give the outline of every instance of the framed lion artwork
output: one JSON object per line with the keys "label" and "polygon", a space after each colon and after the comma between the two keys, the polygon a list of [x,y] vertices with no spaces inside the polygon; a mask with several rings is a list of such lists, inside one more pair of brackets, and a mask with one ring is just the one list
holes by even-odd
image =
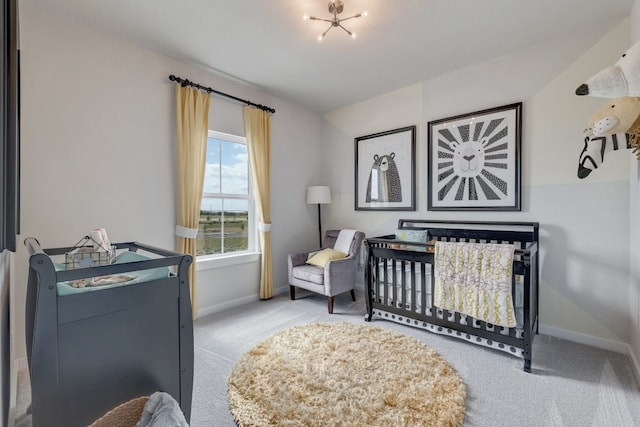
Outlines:
{"label": "framed lion artwork", "polygon": [[428,209],[433,211],[440,210],[488,210],[521,211],[521,144],[522,102],[428,122]]}

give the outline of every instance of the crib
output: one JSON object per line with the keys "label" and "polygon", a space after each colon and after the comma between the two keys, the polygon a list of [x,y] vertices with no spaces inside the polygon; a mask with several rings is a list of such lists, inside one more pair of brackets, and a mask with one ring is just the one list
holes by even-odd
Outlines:
{"label": "crib", "polygon": [[[193,331],[188,272],[192,257],[134,242],[115,244],[117,255],[113,264],[67,269],[59,259],[75,247],[42,249],[37,239],[29,238],[24,241],[30,255],[26,302],[25,327],[27,359],[31,382],[31,413],[33,426],[86,426],[123,402],[158,391],[166,391],[179,403],[187,421],[190,417],[193,380]],[[82,288],[71,286],[75,280],[123,274],[133,278],[124,283]]]}
{"label": "crib", "polygon": [[[366,311],[365,320],[382,319],[420,328],[500,350],[524,359],[524,371],[531,372],[532,342],[538,328],[538,240],[539,224],[535,222],[506,222],[450,221],[401,219],[398,223],[398,232],[405,230],[426,231],[427,239],[421,242],[400,240],[396,238],[397,234],[366,239],[367,261],[365,268]],[[434,306],[434,250],[436,241],[484,243],[507,243],[516,246],[513,257],[511,290],[516,321],[516,327],[505,327],[489,323],[458,312],[444,309]]]}

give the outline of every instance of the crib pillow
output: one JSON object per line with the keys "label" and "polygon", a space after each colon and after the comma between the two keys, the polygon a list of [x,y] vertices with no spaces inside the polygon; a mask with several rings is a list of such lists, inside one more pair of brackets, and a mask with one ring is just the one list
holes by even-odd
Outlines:
{"label": "crib pillow", "polygon": [[[414,242],[427,243],[428,239],[428,230],[418,230],[396,229],[395,232],[395,240],[400,240],[410,242]],[[398,249],[418,251],[426,251],[427,248],[423,246],[409,245],[395,245],[394,248]]]}

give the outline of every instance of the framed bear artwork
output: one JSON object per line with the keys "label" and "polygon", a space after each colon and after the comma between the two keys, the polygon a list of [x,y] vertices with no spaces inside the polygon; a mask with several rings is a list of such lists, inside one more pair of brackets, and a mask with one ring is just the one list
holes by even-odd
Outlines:
{"label": "framed bear artwork", "polygon": [[415,211],[415,187],[416,169],[415,165],[416,137],[416,127],[415,125],[355,138],[355,210]]}
{"label": "framed bear artwork", "polygon": [[522,102],[503,106],[428,122],[428,209],[432,211],[477,210],[521,211],[521,144]]}

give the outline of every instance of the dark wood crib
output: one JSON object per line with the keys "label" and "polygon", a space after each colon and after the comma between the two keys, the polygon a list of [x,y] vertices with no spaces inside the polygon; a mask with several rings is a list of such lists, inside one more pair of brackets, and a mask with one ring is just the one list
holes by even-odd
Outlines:
{"label": "dark wood crib", "polygon": [[[539,225],[535,222],[477,222],[401,219],[398,224],[398,230],[426,230],[427,239],[423,243],[396,239],[396,234],[365,239],[368,251],[365,278],[367,311],[366,320],[383,319],[425,329],[432,332],[447,335],[507,352],[524,359],[524,370],[531,373],[532,343],[538,327],[538,241]],[[435,241],[471,242],[480,243],[509,243],[515,246],[512,270],[512,293],[517,323],[517,327],[504,327],[488,323],[460,313],[435,307],[433,303],[434,287],[434,253]]]}

